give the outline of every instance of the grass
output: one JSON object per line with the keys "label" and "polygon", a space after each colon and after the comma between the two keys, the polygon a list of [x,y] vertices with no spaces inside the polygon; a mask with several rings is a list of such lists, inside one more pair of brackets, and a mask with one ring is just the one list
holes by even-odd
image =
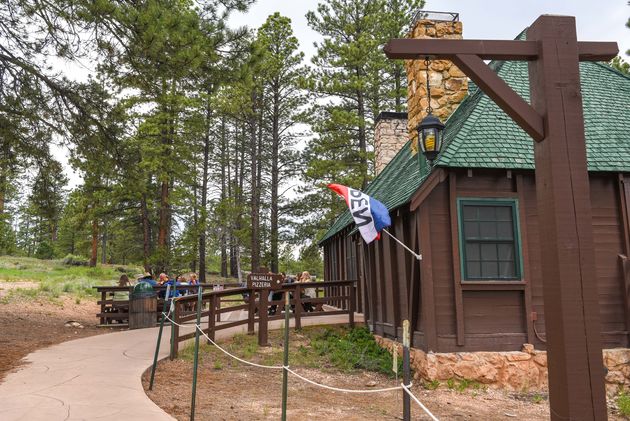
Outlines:
{"label": "grass", "polygon": [[618,408],[620,414],[626,417],[630,417],[630,395],[628,392],[622,391],[617,395],[616,401]]}
{"label": "grass", "polygon": [[[290,330],[290,364],[294,367],[302,367],[339,370],[346,372],[352,372],[358,370],[364,370],[378,372],[393,377],[392,366],[393,362],[391,354],[377,344],[367,329],[363,328],[350,329],[342,326],[313,326],[304,328],[300,331]],[[257,336],[243,334],[234,336],[232,340],[221,344],[226,350],[243,359],[265,365],[282,365],[283,357],[283,331],[269,331],[269,340],[272,346],[268,348],[260,348],[257,343]],[[200,345],[200,359],[210,358],[216,368],[218,360],[221,367],[239,364],[211,345]],[[192,342],[179,353],[180,358],[189,361],[193,360],[194,346]],[[399,372],[402,372],[402,362],[399,358]]]}
{"label": "grass", "polygon": [[72,266],[64,265],[61,260],[44,260],[22,257],[0,256],[0,281],[9,282],[33,282],[38,284],[37,288],[14,288],[3,298],[3,302],[7,302],[13,299],[25,299],[29,300],[42,298],[54,301],[62,295],[71,295],[79,301],[86,298],[97,298],[97,293],[93,286],[108,285],[115,285],[123,272],[132,275],[142,272],[140,267],[125,267],[118,265],[103,265],[92,268],[84,266]]}

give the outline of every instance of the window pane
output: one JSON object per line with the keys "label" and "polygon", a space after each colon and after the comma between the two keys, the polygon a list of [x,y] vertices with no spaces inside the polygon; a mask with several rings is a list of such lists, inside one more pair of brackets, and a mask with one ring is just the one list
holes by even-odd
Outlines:
{"label": "window pane", "polygon": [[480,206],[479,209],[479,219],[483,221],[492,221],[496,220],[495,207],[491,206]]}
{"label": "window pane", "polygon": [[513,226],[512,222],[497,222],[497,233],[499,238],[506,239],[512,239],[513,237]]}
{"label": "window pane", "polygon": [[476,260],[476,261],[480,260],[480,245],[475,243],[469,243],[467,244],[466,245],[466,259],[469,260]]}
{"label": "window pane", "polygon": [[480,266],[480,262],[477,262],[469,261],[466,266],[467,270],[467,277],[472,278],[480,278],[481,276]]}
{"label": "window pane", "polygon": [[498,244],[498,259],[504,261],[514,261],[514,245],[512,244]]}
{"label": "window pane", "polygon": [[481,264],[482,276],[484,278],[498,278],[499,273],[498,272],[498,262],[495,261],[491,262],[483,262],[482,260]]}
{"label": "window pane", "polygon": [[478,219],[477,214],[477,207],[473,206],[463,206],[463,215],[465,220],[474,220]]}
{"label": "window pane", "polygon": [[481,260],[488,261],[494,261],[498,260],[497,257],[497,245],[493,243],[491,244],[481,244]]}
{"label": "window pane", "polygon": [[498,206],[496,209],[496,219],[499,221],[512,221],[512,210],[511,206]]}
{"label": "window pane", "polygon": [[465,222],[464,225],[464,232],[465,238],[478,238],[479,236],[479,223],[475,222]]}
{"label": "window pane", "polygon": [[503,278],[514,278],[516,275],[515,270],[515,266],[513,262],[499,262],[499,268],[500,276]]}
{"label": "window pane", "polygon": [[479,224],[480,228],[480,230],[479,228],[481,238],[497,238],[497,230],[496,223],[494,222],[480,222]]}

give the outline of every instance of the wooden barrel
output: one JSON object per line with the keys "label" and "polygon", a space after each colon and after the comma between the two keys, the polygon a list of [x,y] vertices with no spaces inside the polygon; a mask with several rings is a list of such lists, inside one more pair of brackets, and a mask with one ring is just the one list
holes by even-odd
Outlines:
{"label": "wooden barrel", "polygon": [[157,298],[155,295],[151,296],[135,296],[131,295],[129,303],[129,329],[134,329],[154,327],[156,323],[157,303]]}

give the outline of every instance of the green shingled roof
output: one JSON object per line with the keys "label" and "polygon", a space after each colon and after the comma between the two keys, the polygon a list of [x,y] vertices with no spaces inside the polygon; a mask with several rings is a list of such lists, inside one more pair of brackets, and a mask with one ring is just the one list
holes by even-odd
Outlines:
{"label": "green shingled roof", "polygon": [[[442,152],[434,164],[441,167],[534,169],[533,140],[482,91],[473,87],[467,97],[448,119],[444,133],[444,144]],[[630,78],[603,64],[583,61],[580,65],[587,148],[588,167],[590,171],[630,172]],[[409,141],[364,191],[385,204],[390,211],[408,202],[412,196],[426,178],[420,177],[417,158],[410,153]],[[500,77],[525,99],[529,101],[528,65],[525,61],[491,63]],[[347,211],[340,215],[322,239],[320,244],[350,224],[352,220]]]}

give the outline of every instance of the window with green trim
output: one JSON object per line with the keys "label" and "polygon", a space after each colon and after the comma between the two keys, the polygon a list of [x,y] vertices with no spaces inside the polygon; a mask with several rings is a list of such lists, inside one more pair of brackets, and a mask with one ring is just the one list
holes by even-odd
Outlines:
{"label": "window with green trim", "polygon": [[516,200],[479,200],[459,199],[460,247],[462,261],[463,280],[520,280],[520,252]]}

